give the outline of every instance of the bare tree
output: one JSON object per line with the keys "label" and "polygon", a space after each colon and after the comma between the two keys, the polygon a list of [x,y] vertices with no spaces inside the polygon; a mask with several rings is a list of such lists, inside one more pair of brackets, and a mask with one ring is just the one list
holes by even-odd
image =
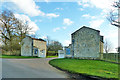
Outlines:
{"label": "bare tree", "polygon": [[[114,2],[114,4],[112,6],[117,9],[111,11],[109,14],[109,16],[107,18],[111,24],[110,24],[115,26],[118,27],[118,33],[120,33],[120,0],[118,0],[117,2]],[[120,34],[118,34],[118,41],[119,41],[120,38]],[[118,48],[120,48],[120,42],[118,42]],[[120,50],[119,51],[120,51]],[[119,52],[120,53],[120,52]]]}
{"label": "bare tree", "polygon": [[106,53],[109,53],[112,49],[112,43],[108,40],[106,39],[104,42],[104,49]]}
{"label": "bare tree", "polygon": [[47,53],[48,55],[48,51],[50,50],[50,46],[49,48],[51,41],[52,43],[52,41],[48,35],[45,40],[46,40],[47,44]]}
{"label": "bare tree", "polygon": [[[107,18],[111,24],[119,28],[120,28],[120,20],[119,22],[120,14],[120,0],[118,2],[114,2],[114,4],[112,6],[117,9],[113,10],[111,10],[108,17]],[[117,10],[117,11],[116,12],[116,10]]]}
{"label": "bare tree", "polygon": [[62,50],[63,48],[62,44],[58,41],[52,40],[51,39],[48,35],[45,40],[46,40],[47,44],[47,53],[49,53],[49,51],[55,51],[56,54],[58,50]]}
{"label": "bare tree", "polygon": [[3,48],[5,51],[9,51],[13,52],[15,50],[20,50],[20,46],[21,47],[19,43],[20,43],[25,36],[30,32],[31,28],[30,29],[28,25],[26,21],[26,23],[24,23],[15,17],[13,13],[11,11],[5,10],[7,11],[2,11],[0,14],[0,39],[1,39],[3,44]]}
{"label": "bare tree", "polygon": [[[26,35],[29,35],[29,32],[33,29],[28,26],[28,22],[26,21],[24,24],[21,20],[17,20],[16,26],[17,25],[15,29],[16,32],[15,32],[19,38],[21,43],[22,39],[26,37]],[[35,36],[35,35],[34,34],[34,36]]]}
{"label": "bare tree", "polygon": [[0,23],[1,21],[0,26],[0,30],[2,41],[5,43],[3,44],[7,44],[7,41],[12,41],[12,40],[14,36],[13,37],[14,31],[15,29],[13,25],[16,23],[16,19],[12,12],[8,11],[4,11],[0,16]]}

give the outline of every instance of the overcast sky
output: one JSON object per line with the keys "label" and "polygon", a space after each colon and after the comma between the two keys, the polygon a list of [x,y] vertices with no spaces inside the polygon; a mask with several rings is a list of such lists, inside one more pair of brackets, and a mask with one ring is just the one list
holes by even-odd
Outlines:
{"label": "overcast sky", "polygon": [[24,21],[28,21],[30,27],[33,27],[33,32],[30,34],[37,34],[37,37],[40,38],[46,38],[46,36],[48,36],[52,39],[60,41],[64,46],[66,46],[71,43],[71,33],[72,33],[83,26],[85,26],[90,27],[95,29],[100,30],[100,34],[104,36],[104,39],[107,39],[112,42],[112,43],[114,50],[113,49],[114,53],[116,51],[115,49],[118,45],[118,31],[117,27],[110,25],[109,21],[106,18],[108,14],[109,11],[114,8],[111,6],[114,0],[77,0],[73,2],[71,1],[73,0],[69,0],[65,2],[64,1],[64,0],[60,2],[55,2],[58,0],[42,0],[42,2],[39,0],[6,0],[6,1],[1,3],[0,6],[2,10],[5,9],[7,9],[13,11],[16,17]]}

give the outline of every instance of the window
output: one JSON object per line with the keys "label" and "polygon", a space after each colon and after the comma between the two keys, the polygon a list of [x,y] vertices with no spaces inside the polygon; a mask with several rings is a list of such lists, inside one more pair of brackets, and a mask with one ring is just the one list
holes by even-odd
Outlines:
{"label": "window", "polygon": [[45,50],[40,51],[43,53],[45,53]]}
{"label": "window", "polygon": [[34,49],[34,54],[37,54],[38,53],[38,49],[36,49],[38,48]]}
{"label": "window", "polygon": [[70,48],[66,48],[66,54],[69,55],[70,55]]}

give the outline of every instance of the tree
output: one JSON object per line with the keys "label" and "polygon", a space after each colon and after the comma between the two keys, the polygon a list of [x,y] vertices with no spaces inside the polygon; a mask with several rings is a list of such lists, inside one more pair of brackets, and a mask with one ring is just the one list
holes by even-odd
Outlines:
{"label": "tree", "polygon": [[6,11],[2,11],[0,14],[0,39],[1,39],[3,44],[2,48],[6,51],[9,51],[14,52],[15,50],[19,50],[20,52],[21,47],[20,43],[24,37],[28,34],[31,29],[29,28],[27,23],[23,23],[21,20],[17,19],[11,11],[7,10]]}
{"label": "tree", "polygon": [[2,41],[5,43],[3,44],[7,44],[7,41],[12,41],[14,32],[14,28],[15,29],[13,25],[17,22],[15,22],[16,20],[16,19],[12,13],[13,12],[8,11],[4,11],[0,16],[0,22],[1,20],[0,24],[1,23],[0,27],[1,25],[0,30]]}
{"label": "tree", "polygon": [[[114,26],[118,27],[118,33],[120,33],[120,0],[119,1],[114,2],[113,7],[116,8],[116,10],[113,10],[109,13],[109,16],[107,18],[111,24],[111,25],[114,25]],[[120,47],[120,42],[118,42],[118,49]],[[120,34],[118,34],[118,39],[120,39]],[[117,11],[116,11],[117,10]],[[120,53],[120,52],[119,53]]]}
{"label": "tree", "polygon": [[29,32],[33,29],[28,26],[28,22],[26,21],[25,23],[20,20],[17,20],[16,26],[17,25],[15,29],[16,32],[15,32],[19,38],[21,43],[22,39],[26,37],[26,35],[29,35]]}
{"label": "tree", "polygon": [[52,41],[48,35],[45,40],[47,43],[47,53],[48,55],[48,51],[50,50],[50,44]]}
{"label": "tree", "polygon": [[106,39],[104,43],[104,49],[106,53],[109,53],[112,49],[112,43],[108,40]]}
{"label": "tree", "polygon": [[11,11],[3,11],[0,16],[0,23],[1,23],[0,27],[1,39],[5,46],[4,47],[4,48],[7,52],[9,48],[10,51],[13,51],[13,43],[16,36],[15,33],[15,28],[17,20],[14,15]]}
{"label": "tree", "polygon": [[57,41],[53,41],[50,45],[51,46],[49,46],[51,51],[59,52],[57,51],[59,50],[63,50],[63,47],[61,43]]}
{"label": "tree", "polygon": [[[116,27],[120,28],[120,19],[119,21],[120,15],[120,0],[118,2],[114,2],[113,7],[117,9],[113,10],[111,10],[108,17],[107,18],[111,24],[112,25],[116,26]],[[119,11],[116,11],[117,10]]]}
{"label": "tree", "polygon": [[58,50],[62,50],[63,48],[62,44],[58,41],[53,40],[52,41],[48,35],[45,40],[46,40],[47,44],[47,54],[49,54],[49,51],[55,51],[56,54],[58,51]]}

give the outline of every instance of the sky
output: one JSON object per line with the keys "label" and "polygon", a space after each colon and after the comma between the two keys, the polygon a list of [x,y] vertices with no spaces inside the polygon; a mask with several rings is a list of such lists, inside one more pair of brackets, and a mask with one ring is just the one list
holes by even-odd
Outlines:
{"label": "sky", "polygon": [[90,27],[94,29],[100,30],[100,34],[104,36],[104,40],[106,39],[110,42],[112,43],[113,50],[110,52],[116,52],[116,49],[118,45],[118,28],[114,26],[112,26],[108,20],[106,18],[111,10],[114,10],[114,6],[113,8],[112,5],[115,0],[65,0],[67,1],[61,0],[3,0],[0,3],[0,10],[2,10],[7,9],[12,11],[17,18],[23,21],[23,22],[28,21],[29,27],[32,27],[32,32],[29,34],[36,34],[38,38],[40,38],[44,39],[48,36],[52,39],[61,42],[63,46],[68,46],[71,42],[71,34],[77,30],[78,29],[84,26]]}

